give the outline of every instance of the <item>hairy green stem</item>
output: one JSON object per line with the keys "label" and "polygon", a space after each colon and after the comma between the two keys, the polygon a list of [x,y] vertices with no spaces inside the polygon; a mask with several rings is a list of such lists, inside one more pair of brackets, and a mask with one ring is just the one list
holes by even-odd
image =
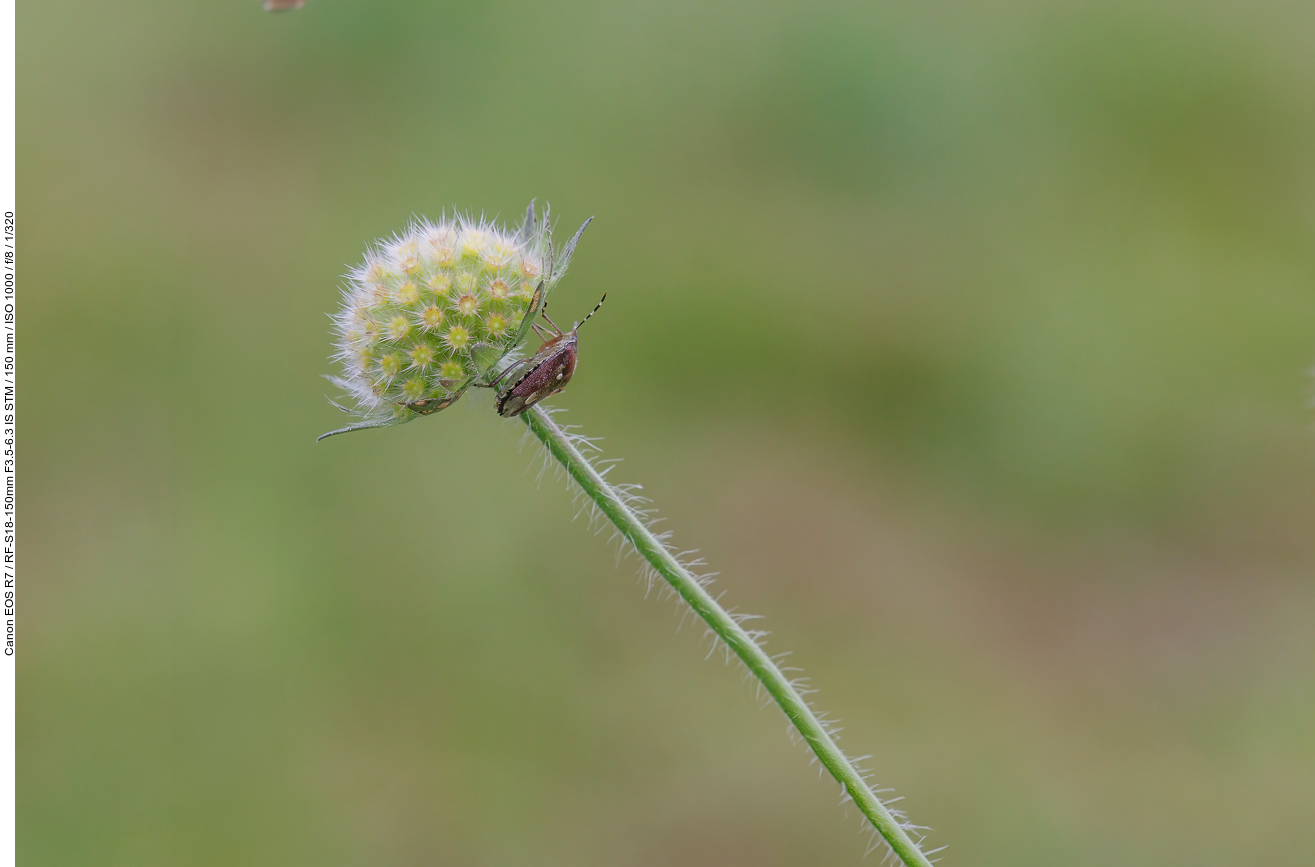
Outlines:
{"label": "hairy green stem", "polygon": [[874,793],[859,769],[848,758],[796,688],[758,642],[720,604],[649,528],[643,518],[627,504],[627,498],[611,485],[580,450],[571,435],[561,429],[544,409],[537,405],[520,415],[529,428],[587,495],[643,557],[738,656],[778,704],[824,766],[841,785],[893,851],[907,866],[930,867],[931,863],[901,823]]}

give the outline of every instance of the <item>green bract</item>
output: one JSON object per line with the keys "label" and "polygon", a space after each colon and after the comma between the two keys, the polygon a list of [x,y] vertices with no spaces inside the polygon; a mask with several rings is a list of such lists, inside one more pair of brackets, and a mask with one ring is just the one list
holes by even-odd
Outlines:
{"label": "green bract", "polygon": [[396,237],[377,242],[368,249],[363,263],[349,273],[341,308],[334,317],[337,348],[334,358],[343,365],[343,373],[329,378],[346,392],[362,422],[325,435],[400,423],[449,407],[472,385],[478,385],[523,338],[565,269],[583,226],[559,255],[554,255],[548,209],[538,221],[532,202],[519,229],[510,232],[497,224],[460,215],[438,221],[416,220]]}

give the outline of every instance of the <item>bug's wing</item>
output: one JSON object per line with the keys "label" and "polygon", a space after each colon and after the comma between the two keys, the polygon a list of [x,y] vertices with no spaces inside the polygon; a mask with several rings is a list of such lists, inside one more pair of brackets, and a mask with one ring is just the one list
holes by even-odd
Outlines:
{"label": "bug's wing", "polygon": [[499,415],[505,418],[512,418],[519,415],[529,408],[528,404],[525,397],[514,395],[497,403]]}

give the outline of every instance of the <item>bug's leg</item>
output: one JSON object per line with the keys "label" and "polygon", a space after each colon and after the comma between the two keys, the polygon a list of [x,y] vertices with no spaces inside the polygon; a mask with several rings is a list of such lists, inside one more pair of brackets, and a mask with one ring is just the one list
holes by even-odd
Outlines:
{"label": "bug's leg", "polygon": [[563,332],[546,313],[547,303],[545,300],[541,314],[542,318],[550,324],[556,332],[557,336],[562,336]]}
{"label": "bug's leg", "polygon": [[536,333],[542,340],[548,340],[549,336],[543,328],[537,324],[534,324],[531,326]]}
{"label": "bug's leg", "polygon": [[485,387],[496,388],[500,382],[512,372],[525,366],[531,359],[521,359],[511,364]]}

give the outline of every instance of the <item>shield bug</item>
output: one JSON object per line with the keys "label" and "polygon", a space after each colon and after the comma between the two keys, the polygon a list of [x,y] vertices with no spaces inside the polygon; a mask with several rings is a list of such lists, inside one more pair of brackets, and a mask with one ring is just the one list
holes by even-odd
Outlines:
{"label": "shield bug", "polygon": [[[542,316],[553,328],[555,336],[548,337],[535,354],[504,371],[499,380],[508,380],[499,390],[496,400],[498,415],[509,418],[520,414],[539,401],[563,390],[573,376],[577,361],[578,330],[603,305],[605,294],[594,309],[568,332],[563,333],[546,314],[546,305]],[[547,336],[535,325],[540,336]],[[497,381],[491,384],[497,386]]]}

